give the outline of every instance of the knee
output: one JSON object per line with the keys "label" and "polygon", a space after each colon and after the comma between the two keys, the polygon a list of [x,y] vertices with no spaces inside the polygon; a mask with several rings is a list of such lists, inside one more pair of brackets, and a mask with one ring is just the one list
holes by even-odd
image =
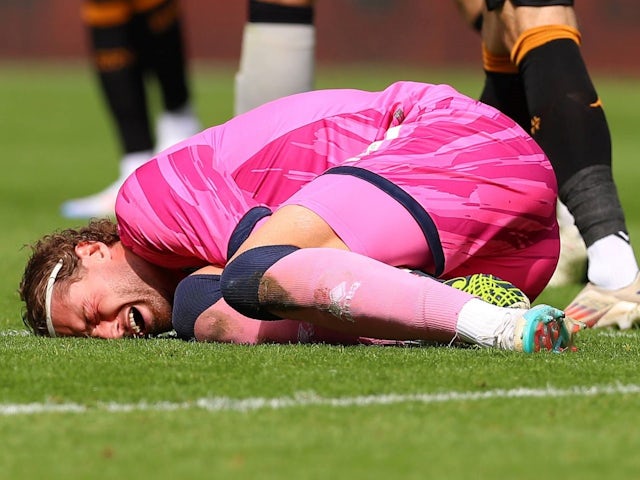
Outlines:
{"label": "knee", "polygon": [[297,250],[298,247],[287,245],[268,246],[257,247],[244,252],[226,266],[221,277],[220,285],[223,298],[233,308],[240,313],[251,318],[263,320],[276,320],[281,318],[272,314],[260,302],[260,287],[262,279],[266,271],[279,260]]}

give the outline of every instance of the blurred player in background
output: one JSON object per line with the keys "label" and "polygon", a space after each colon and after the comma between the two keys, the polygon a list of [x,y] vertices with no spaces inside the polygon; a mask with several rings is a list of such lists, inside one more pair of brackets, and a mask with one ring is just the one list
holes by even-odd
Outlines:
{"label": "blurred player in background", "polygon": [[[128,175],[159,151],[195,133],[201,128],[191,104],[178,0],[84,0],[82,7],[82,18],[88,30],[92,59],[106,103],[114,123],[122,154],[119,165],[119,178],[102,191],[90,196],[66,201],[61,208],[62,215],[69,218],[86,218],[113,214],[117,190]],[[155,136],[151,124],[146,83],[148,75],[152,75],[159,85],[163,110],[157,121]]]}
{"label": "blurred player in background", "polygon": [[[627,328],[640,320],[640,279],[634,251],[630,243],[624,216],[612,174],[612,157],[610,132],[600,99],[592,83],[580,50],[581,39],[572,0],[457,0],[469,24],[481,27],[485,84],[480,100],[501,110],[530,132],[549,157],[558,178],[559,198],[569,211],[560,206],[561,229],[570,231],[574,221],[587,248],[589,282],[565,310],[568,315],[591,326],[616,326]],[[575,238],[562,243],[565,253],[579,252],[581,239]]]}

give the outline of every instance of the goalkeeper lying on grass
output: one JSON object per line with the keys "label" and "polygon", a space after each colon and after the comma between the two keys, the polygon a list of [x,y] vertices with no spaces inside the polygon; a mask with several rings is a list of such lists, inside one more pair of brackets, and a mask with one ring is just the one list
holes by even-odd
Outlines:
{"label": "goalkeeper lying on grass", "polygon": [[[238,343],[289,342],[375,343],[398,340],[458,341],[481,346],[529,352],[569,347],[573,329],[563,312],[549,306],[510,308],[490,303],[440,281],[482,273],[494,275],[513,284],[532,300],[545,288],[557,262],[559,243],[555,218],[556,186],[553,170],[537,144],[508,117],[445,86],[398,81],[379,93],[350,90],[315,91],[280,99],[204,131],[162,152],[132,174],[121,188],[116,206],[117,224],[106,219],[46,236],[34,245],[19,289],[26,304],[25,321],[36,334],[53,336],[138,337],[175,329],[181,338]],[[406,269],[427,272],[430,276],[414,275]]]}

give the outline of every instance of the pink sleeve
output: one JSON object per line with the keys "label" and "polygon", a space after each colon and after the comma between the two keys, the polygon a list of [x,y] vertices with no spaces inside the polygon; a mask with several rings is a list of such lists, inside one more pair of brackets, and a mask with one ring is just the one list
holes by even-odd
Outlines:
{"label": "pink sleeve", "polygon": [[238,222],[249,209],[258,203],[240,190],[227,171],[214,169],[212,165],[213,148],[209,145],[187,145],[182,148],[155,157],[140,168],[126,180],[119,193],[116,204],[116,214],[123,244],[147,260],[162,267],[173,268],[199,267],[208,264],[223,266],[226,262],[228,241]]}

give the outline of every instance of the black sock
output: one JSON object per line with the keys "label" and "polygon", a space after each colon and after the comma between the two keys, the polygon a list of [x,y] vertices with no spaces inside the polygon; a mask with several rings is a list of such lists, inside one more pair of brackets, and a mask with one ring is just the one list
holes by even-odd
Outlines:
{"label": "black sock", "polygon": [[524,57],[519,67],[526,93],[529,110],[532,120],[533,135],[550,159],[554,167],[560,186],[575,173],[588,166],[595,165],[611,166],[611,143],[609,129],[601,106],[594,106],[599,99],[592,84],[578,46],[574,41],[567,39],[558,39],[533,49]]}
{"label": "black sock", "polygon": [[565,203],[575,218],[576,225],[588,245],[608,234],[627,229],[624,225],[624,216],[611,175],[611,140],[608,124],[577,44],[571,39],[557,39],[532,49],[520,62],[519,67],[526,93],[532,121],[532,134],[551,161],[557,177],[561,200]]}
{"label": "black sock", "polygon": [[140,41],[141,57],[145,62],[144,66],[155,75],[159,83],[164,107],[168,111],[177,110],[186,105],[189,99],[189,91],[187,79],[187,71],[182,32],[177,0],[167,0],[147,11],[136,15],[135,21],[139,23],[139,30],[142,34]]}
{"label": "black sock", "polygon": [[148,114],[144,82],[143,70],[138,60],[138,53],[135,47],[134,35],[131,21],[126,23],[104,27],[89,26],[89,38],[95,65],[103,93],[116,127],[121,145],[124,153],[128,153],[152,149],[153,143]]}
{"label": "black sock", "polygon": [[527,101],[523,85],[519,74],[515,73],[503,73],[493,72],[485,70],[485,84],[479,101],[488,104],[496,108],[517,122],[525,131],[529,132],[530,128],[530,118],[527,105]]}

